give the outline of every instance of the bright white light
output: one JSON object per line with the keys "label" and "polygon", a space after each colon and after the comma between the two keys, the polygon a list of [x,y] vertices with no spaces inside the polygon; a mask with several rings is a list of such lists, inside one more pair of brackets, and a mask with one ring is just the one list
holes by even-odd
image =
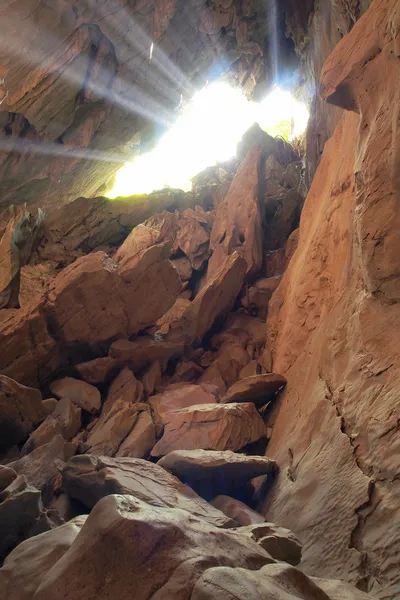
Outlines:
{"label": "bright white light", "polygon": [[235,155],[237,145],[244,133],[254,122],[258,122],[263,129],[274,135],[281,133],[278,126],[281,121],[289,121],[292,125],[291,137],[296,136],[303,132],[307,124],[308,114],[306,107],[295,100],[290,93],[277,88],[259,104],[248,101],[239,89],[231,87],[226,83],[219,82],[207,86],[193,97],[192,101],[187,104],[175,124],[165,135],[154,150],[137,158],[133,162],[126,165],[117,173],[115,186],[108,196],[113,199],[118,196],[149,192],[166,187],[179,188],[185,190],[191,190],[191,178],[206,167],[213,165],[218,161],[224,161]]}

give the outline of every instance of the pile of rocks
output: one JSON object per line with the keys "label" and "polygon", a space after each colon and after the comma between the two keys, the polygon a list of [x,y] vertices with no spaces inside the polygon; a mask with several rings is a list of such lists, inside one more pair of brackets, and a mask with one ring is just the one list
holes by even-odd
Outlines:
{"label": "pile of rocks", "polygon": [[[163,210],[134,227],[119,246],[109,245],[107,254],[93,239],[105,244],[104,231],[111,231],[103,221],[86,222],[85,243],[78,244],[76,234],[85,230],[85,223],[76,224],[51,242],[48,231],[34,258],[37,268],[56,243],[70,249],[63,269],[58,255],[55,272],[20,310],[1,310],[0,407],[0,555],[5,561],[0,573],[0,598],[25,600],[110,598],[205,600],[209,598],[255,598],[270,594],[277,598],[363,599],[367,596],[342,583],[312,579],[294,567],[301,561],[301,544],[293,533],[269,523],[256,511],[272,482],[279,465],[263,455],[271,433],[264,418],[286,381],[281,375],[271,372],[271,361],[265,345],[265,318],[270,294],[293,249],[293,233],[301,203],[295,163],[284,164],[281,145],[251,146],[231,183],[211,181],[213,187],[225,186],[212,207],[196,205],[180,210]],[[113,230],[116,215],[94,201],[104,220],[112,213]],[[82,248],[90,244],[91,253],[83,254]]]}

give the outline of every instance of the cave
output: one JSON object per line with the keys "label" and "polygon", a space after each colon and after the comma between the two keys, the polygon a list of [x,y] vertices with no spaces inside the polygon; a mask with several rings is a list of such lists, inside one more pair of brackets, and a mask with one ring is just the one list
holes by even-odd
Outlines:
{"label": "cave", "polygon": [[261,600],[397,600],[400,596],[400,262],[400,5],[398,0],[71,0],[3,0],[0,10],[0,562],[0,600]]}

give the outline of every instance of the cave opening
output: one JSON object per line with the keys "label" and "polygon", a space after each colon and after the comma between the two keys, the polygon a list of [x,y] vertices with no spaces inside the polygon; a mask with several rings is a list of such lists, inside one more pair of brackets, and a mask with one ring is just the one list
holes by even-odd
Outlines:
{"label": "cave opening", "polygon": [[291,142],[305,131],[309,115],[307,106],[295,98],[290,90],[276,86],[259,102],[249,100],[239,88],[234,87],[223,81],[217,81],[207,85],[195,94],[191,100],[182,106],[175,122],[160,140],[153,150],[137,157],[119,170],[112,188],[107,195],[110,199],[118,197],[150,192],[167,188],[177,188],[189,192],[192,187],[191,179],[205,168],[221,163],[235,156],[237,145],[246,130],[255,123],[272,136],[280,136]]}

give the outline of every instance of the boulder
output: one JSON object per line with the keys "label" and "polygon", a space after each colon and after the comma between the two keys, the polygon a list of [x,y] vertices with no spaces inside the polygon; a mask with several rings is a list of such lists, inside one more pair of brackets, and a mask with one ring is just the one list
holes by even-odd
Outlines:
{"label": "boulder", "polygon": [[171,412],[196,405],[211,404],[216,402],[215,396],[207,392],[199,385],[178,385],[170,387],[163,393],[155,395],[149,398],[149,402],[155,414],[156,421],[160,421],[165,422]]}
{"label": "boulder", "polygon": [[162,332],[160,333],[168,334],[171,324],[175,321],[179,320],[182,315],[186,309],[190,306],[191,302],[183,298],[178,297],[173,306],[161,317],[157,321],[155,325],[157,331]]}
{"label": "boulder", "polygon": [[42,395],[39,390],[23,386],[15,381],[4,375],[0,375],[0,449],[5,450],[10,447],[25,440],[34,428],[45,416],[45,412],[42,405]]}
{"label": "boulder", "polygon": [[83,363],[74,366],[81,379],[90,384],[100,384],[110,377],[117,368],[117,361],[108,356],[102,357]]}
{"label": "boulder", "polygon": [[222,403],[241,402],[253,402],[258,408],[272,401],[277,394],[286,384],[286,380],[282,375],[272,373],[255,375],[241,379],[230,387],[225,395],[221,400]]}
{"label": "boulder", "polygon": [[372,600],[372,596],[367,595],[349,584],[340,581],[320,579],[309,577],[301,571],[285,563],[276,563],[265,566],[258,570],[248,570],[241,568],[232,568],[221,566],[208,569],[195,583],[190,600],[260,600],[260,598],[272,598],[276,600],[303,600],[307,599],[324,600]]}
{"label": "boulder", "polygon": [[18,545],[7,557],[0,571],[0,593],[2,598],[9,600],[31,600],[35,592],[45,575],[69,549],[76,538],[88,516],[82,515],[54,529],[29,538]]}
{"label": "boulder", "polygon": [[187,344],[200,345],[203,338],[215,323],[220,321],[232,308],[242,286],[246,270],[246,262],[235,251],[231,256],[227,257],[213,279],[206,284],[177,321],[172,324],[168,337],[171,341],[180,341]]}
{"label": "boulder", "polygon": [[209,502],[213,505],[213,506],[222,512],[227,516],[238,522],[241,526],[245,526],[259,524],[265,522],[265,518],[260,514],[248,507],[245,503],[226,495],[219,495]]}
{"label": "boulder", "polygon": [[69,397],[64,397],[59,400],[52,416],[57,419],[61,426],[63,437],[67,440],[71,440],[78,432],[81,426],[81,417],[82,409],[73,402],[71,401]]}
{"label": "boulder", "polygon": [[1,465],[0,466],[0,492],[1,492],[11,484],[17,477],[17,473],[11,468],[7,466]]}
{"label": "boulder", "polygon": [[259,318],[264,319],[267,317],[269,301],[273,293],[280,283],[280,276],[272,277],[258,280],[254,285],[247,289],[244,296],[242,297],[241,302],[242,306],[252,310],[252,313],[255,312]]}
{"label": "boulder", "polygon": [[144,393],[143,384],[139,381],[128,367],[124,367],[115,378],[110,385],[107,394],[101,413],[101,416],[105,416],[117,400],[121,400],[123,404],[133,404],[142,402]]}
{"label": "boulder", "polygon": [[157,386],[159,386],[161,382],[162,374],[160,363],[159,361],[155,361],[150,364],[143,375],[142,380],[145,395],[148,397],[152,395],[156,390]]}
{"label": "boulder", "polygon": [[53,438],[58,435],[63,435],[63,429],[58,419],[53,416],[48,416],[41,424],[29,437],[22,448],[21,453],[22,456],[27,454],[39,447],[52,441]]}
{"label": "boulder", "polygon": [[[40,491],[28,483],[27,478],[23,475],[19,475],[0,493],[0,562],[4,559],[5,555],[18,544],[25,539],[43,531],[50,529],[53,525],[48,518],[42,504]],[[0,593],[4,592],[1,588]]]}
{"label": "boulder", "polygon": [[178,479],[159,466],[150,462],[135,458],[120,458],[98,457],[87,454],[74,457],[67,463],[62,475],[63,486],[68,496],[78,500],[91,510],[102,497],[112,494],[122,494],[132,496],[154,507],[177,507],[194,515],[215,526],[222,527],[232,526],[233,522],[224,515],[201,498],[189,487],[185,485]]}
{"label": "boulder", "polygon": [[123,340],[118,340],[111,345],[109,353],[111,357],[115,358],[119,364],[128,364],[135,372],[155,361],[159,361],[162,371],[164,371],[169,360],[182,354],[183,352],[183,344],[178,342],[173,342],[156,338],[146,337],[140,337],[133,341]]}
{"label": "boulder", "polygon": [[76,448],[76,444],[65,442],[61,435],[58,435],[49,442],[41,446],[19,459],[8,464],[8,467],[14,469],[17,473],[25,476],[29,484],[40,490],[44,491],[44,494],[51,490],[54,481],[59,472],[58,461],[65,462],[75,453]]}
{"label": "boulder", "polygon": [[266,435],[265,426],[254,405],[249,403],[241,404],[206,404],[193,406],[172,412],[165,416],[164,421],[165,427],[163,437],[153,448],[151,455],[155,457],[163,456],[175,450],[192,450],[196,449],[219,450],[238,450],[251,443],[259,440]]}
{"label": "boulder", "polygon": [[[248,535],[258,543],[276,560],[287,562],[295,566],[299,564],[301,560],[302,549],[302,545],[298,538],[288,529],[274,525],[275,524],[265,522],[261,524],[259,523],[252,523],[247,526],[240,529],[240,534]],[[214,501],[213,505],[222,510]],[[233,517],[223,510],[224,514]]]}
{"label": "boulder", "polygon": [[122,398],[118,398],[109,409],[104,414],[102,413],[99,419],[91,430],[86,440],[87,447],[91,454],[96,455],[114,456],[118,451],[121,445],[127,437],[132,431],[142,411],[147,409],[147,405],[139,403],[128,403]]}
{"label": "boulder", "polygon": [[[168,260],[170,250],[166,244],[159,244],[136,251],[128,237],[126,243],[121,247],[113,260],[103,252],[96,252],[80,258],[59,273],[50,286],[49,292],[50,310],[58,326],[62,330],[65,344],[83,344],[95,350],[103,349],[114,338],[133,334],[151,325],[171,307],[181,290],[181,282],[176,271]],[[75,308],[78,303],[80,307],[79,312]]]}
{"label": "boulder", "polygon": [[246,276],[253,277],[261,270],[263,259],[261,217],[259,203],[260,187],[259,174],[262,158],[262,152],[259,147],[255,147],[250,150],[240,166],[223,201],[218,206],[211,234],[210,246],[213,251],[219,245],[223,245],[230,255],[235,250],[246,260]]}
{"label": "boulder", "polygon": [[119,458],[120,457],[147,458],[156,441],[155,435],[156,431],[153,420],[148,410],[144,410],[138,414],[138,417],[131,431],[124,440],[120,446],[116,454]]}
{"label": "boulder", "polygon": [[178,246],[189,260],[193,269],[197,270],[201,269],[205,261],[209,256],[210,226],[209,219],[204,210],[199,205],[194,208],[188,208],[182,212],[178,223],[180,228],[177,233],[176,242]]}
{"label": "boulder", "polygon": [[202,367],[201,367],[195,362],[185,359],[183,359],[177,364],[174,375],[170,381],[177,382],[185,382],[190,383],[196,381],[204,372]]}
{"label": "boulder", "polygon": [[87,382],[69,377],[65,377],[62,379],[53,381],[50,385],[50,389],[55,396],[61,399],[62,398],[67,397],[79,407],[89,413],[96,413],[100,410],[101,404],[101,396],[99,390],[95,387]]}
{"label": "boulder", "polygon": [[189,258],[186,256],[182,256],[171,260],[171,262],[177,271],[182,282],[189,281],[192,275],[193,269],[190,262]]}
{"label": "boulder", "polygon": [[261,374],[262,368],[262,367],[257,360],[251,360],[246,366],[242,368],[239,374],[239,379],[244,379],[248,377],[257,375]]}
{"label": "boulder", "polygon": [[159,597],[165,600],[190,600],[194,585],[205,569],[215,565],[234,565],[251,569],[257,569],[273,561],[266,552],[251,539],[229,531],[219,529],[177,507],[167,509],[151,506],[133,497],[113,495],[102,499],[91,512],[78,537],[69,550],[45,576],[35,595],[35,600],[54,600],[62,589],[63,600],[74,600],[84,593],[86,600],[102,600],[108,598],[129,599],[134,594],[135,600],[148,600]]}
{"label": "boulder", "polygon": [[273,478],[278,469],[276,462],[266,457],[254,456],[248,456],[230,451],[195,450],[179,450],[171,452],[159,460],[158,464],[169,471],[183,482],[191,486],[196,492],[209,499],[219,495],[235,495],[240,492],[247,482],[255,477],[263,475]]}
{"label": "boulder", "polygon": [[58,401],[56,398],[49,398],[42,401],[42,407],[44,412],[46,416],[51,415],[55,409],[57,405]]}

